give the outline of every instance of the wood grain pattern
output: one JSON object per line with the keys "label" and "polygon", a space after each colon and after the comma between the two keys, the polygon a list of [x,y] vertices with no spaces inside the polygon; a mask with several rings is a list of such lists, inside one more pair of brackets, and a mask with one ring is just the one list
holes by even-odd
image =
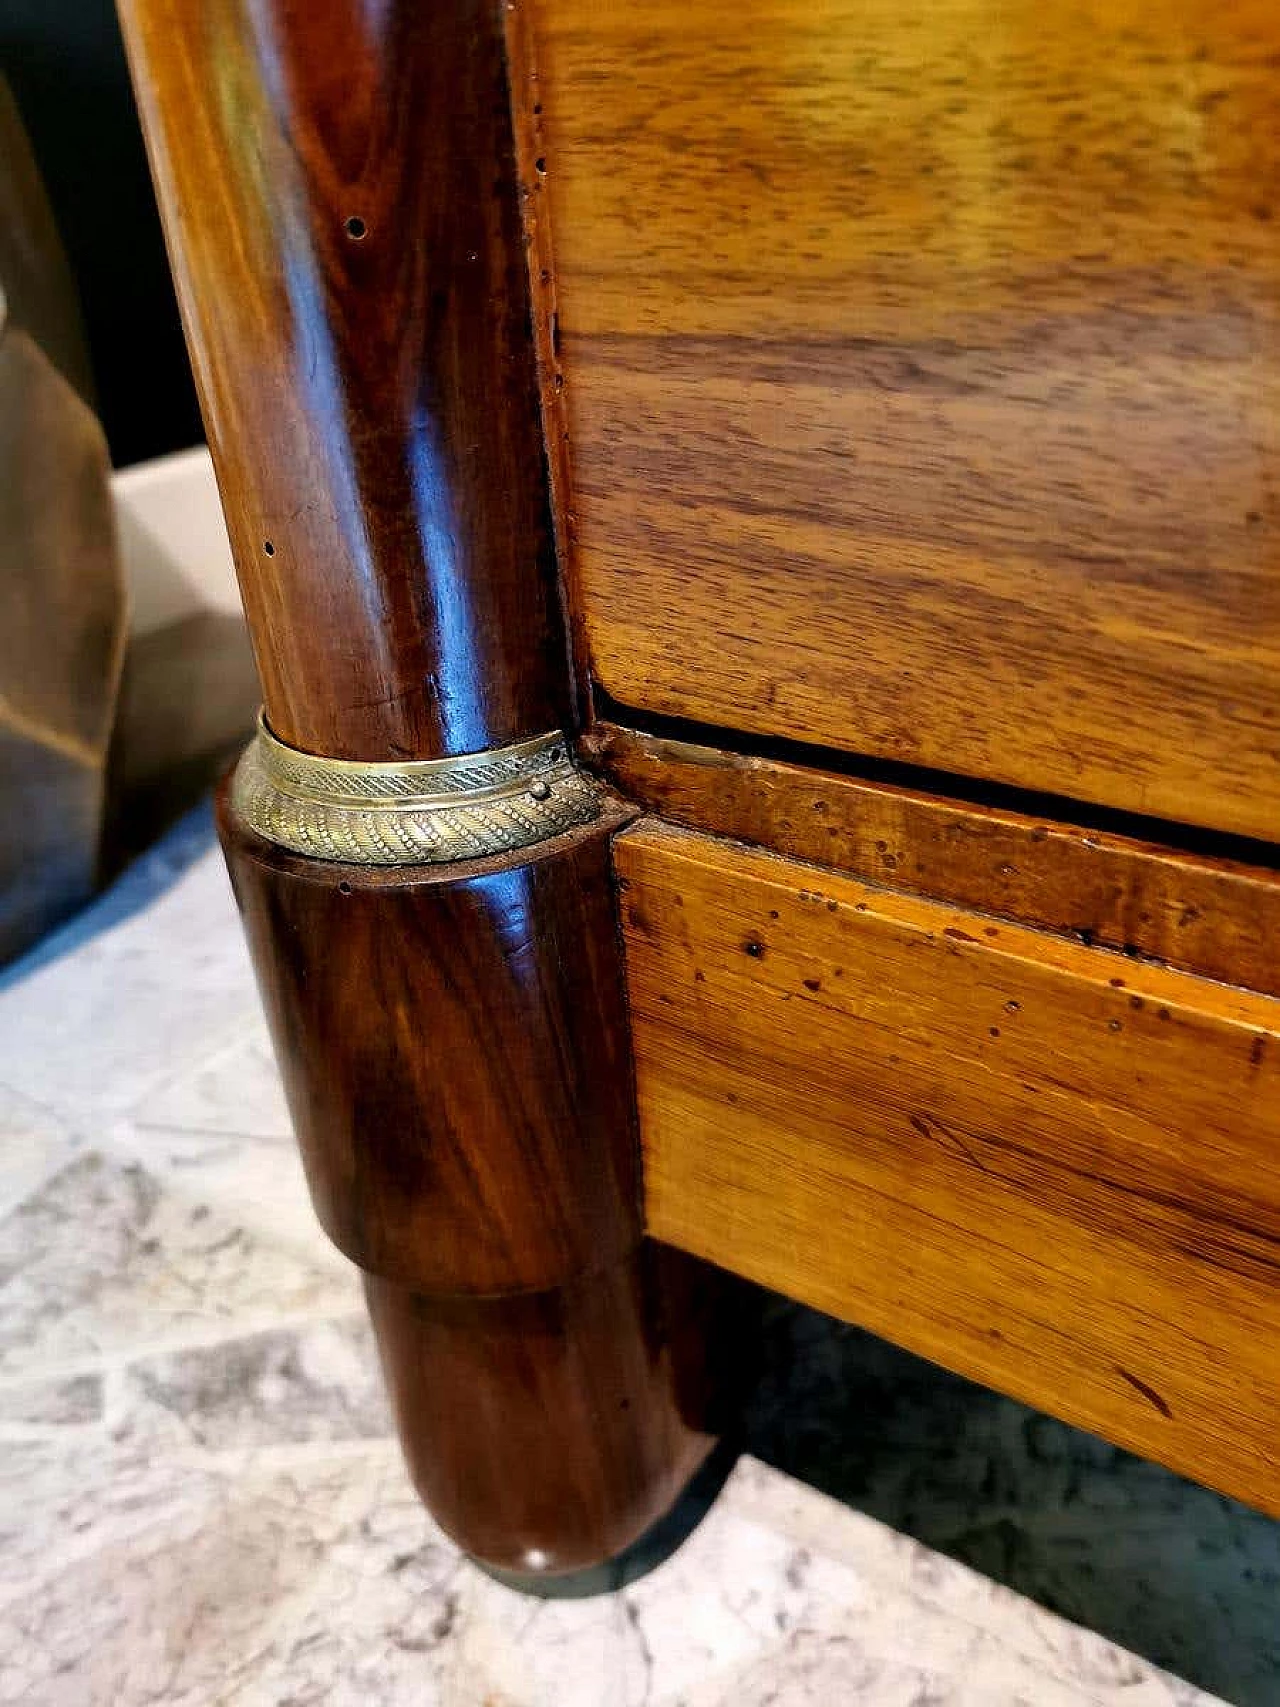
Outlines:
{"label": "wood grain pattern", "polygon": [[906,11],[891,0],[774,0],[736,9],[671,0],[639,8],[537,0],[538,46],[565,390],[573,436],[574,577],[597,679],[622,705],[869,754],[1255,836],[1280,836],[1280,16],[1271,0],[1069,0],[1047,9],[1029,0],[947,0]]}
{"label": "wood grain pattern", "polygon": [[734,753],[599,723],[583,737],[582,751],[628,798],[664,819],[850,873],[881,886],[929,895],[989,914],[1076,935],[1080,939],[1280,997],[1280,873],[1001,809],[983,808],[812,767]]}
{"label": "wood grain pattern", "polygon": [[620,1552],[668,1510],[713,1444],[719,1396],[705,1356],[707,1319],[690,1307],[690,1291],[705,1295],[707,1278],[703,1264],[646,1242],[623,1260],[553,1290],[496,1298],[435,1298],[368,1276],[366,1292],[410,1473],[422,1498],[447,1532],[474,1557],[535,1578],[589,1567]]}
{"label": "wood grain pattern", "polygon": [[[553,551],[502,8],[488,0],[436,6],[333,0],[124,0],[133,67],[271,726],[286,743],[331,757],[375,759],[475,752],[568,724],[574,703]],[[223,793],[218,821],[319,1218],[340,1249],[361,1267],[414,1481],[458,1541],[488,1562],[534,1578],[601,1563],[663,1513],[711,1445],[704,1319],[689,1304],[703,1266],[679,1259],[688,1284],[670,1285],[671,1264],[642,1241],[633,1090],[608,841],[630,811],[610,804],[591,825],[506,858],[377,870],[293,855],[251,833]]]}
{"label": "wood grain pattern", "polygon": [[272,727],[283,740],[315,753],[377,760],[477,751],[567,724],[571,703],[545,476],[502,21],[488,0],[433,6],[316,0],[302,8],[280,0],[122,0],[122,14],[188,339]]}
{"label": "wood grain pattern", "polygon": [[937,1361],[1275,1513],[1280,1505],[1280,1002],[1154,967],[714,840],[643,821],[617,842],[650,1230],[658,1237],[887,1336]]}
{"label": "wood grain pattern", "polygon": [[613,811],[600,822],[512,856],[443,866],[359,867],[298,856],[263,840],[236,819],[224,789],[218,816],[241,918],[250,946],[317,1215],[336,1246],[363,1269],[423,1293],[490,1294],[547,1289],[629,1254],[639,1238],[638,1183],[626,1015],[615,930],[609,838],[626,816]]}

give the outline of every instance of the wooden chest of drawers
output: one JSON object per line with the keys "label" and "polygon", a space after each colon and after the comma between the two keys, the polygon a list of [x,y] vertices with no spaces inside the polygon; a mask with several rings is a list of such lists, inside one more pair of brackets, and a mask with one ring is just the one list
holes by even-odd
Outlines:
{"label": "wooden chest of drawers", "polygon": [[123,0],[136,80],[264,689],[265,727],[223,803],[224,831],[322,1220],[364,1270],[411,1464],[427,1499],[468,1548],[503,1568],[540,1576],[617,1552],[668,1504],[722,1425],[715,1265],[809,1301],[1277,1514],[1280,1510],[1280,16],[1265,0],[940,1],[916,12],[882,0],[602,6],[579,0],[389,4]]}

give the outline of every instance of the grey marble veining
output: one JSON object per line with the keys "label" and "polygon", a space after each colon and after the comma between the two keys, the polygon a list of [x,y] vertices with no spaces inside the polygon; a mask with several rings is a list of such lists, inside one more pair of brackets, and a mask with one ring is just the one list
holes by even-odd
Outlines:
{"label": "grey marble veining", "polygon": [[4,1143],[3,1157],[0,1161],[0,1214],[17,1205],[68,1160],[75,1148],[73,1136],[51,1112],[0,1083],[0,1130]]}
{"label": "grey marble veining", "polygon": [[122,1413],[111,1434],[118,1443],[195,1446],[215,1451],[245,1450],[310,1441],[387,1440],[392,1426],[375,1350],[364,1313],[334,1320],[322,1320],[137,1359],[121,1372]]}
{"label": "grey marble veining", "polygon": [[[1242,1684],[1242,1707],[1280,1701],[1248,1569],[1260,1568],[1276,1526],[777,1299],[766,1308],[764,1369],[742,1456],[705,1522],[652,1574],[597,1600],[530,1601],[481,1574],[430,1523],[408,1485],[392,1434],[355,1274],[329,1249],[312,1220],[225,881],[213,851],[166,860],[160,853],[149,903],[135,871],[127,907],[108,897],[109,928],[64,946],[0,989],[0,1700],[52,1707],[307,1707],[945,1707],[1208,1707],[1213,1698],[1131,1650],[1183,1653],[1206,1681],[1216,1672],[1205,1643],[1170,1641],[1168,1628],[1216,1617],[1249,1666],[1216,1670]],[[1010,1581],[1107,1629],[1082,1629],[1005,1585]],[[1160,1551],[1171,1562],[1161,1583],[1150,1566]]]}
{"label": "grey marble veining", "polygon": [[244,1227],[233,1206],[175,1192],[138,1162],[91,1151],[76,1158],[0,1222],[0,1375],[55,1365],[91,1362],[152,1340],[164,1343],[225,1335],[230,1323],[265,1325],[291,1313],[323,1311],[350,1302],[345,1284]]}
{"label": "grey marble veining", "polygon": [[0,1439],[43,1435],[48,1431],[95,1425],[101,1423],[104,1406],[104,1377],[99,1371],[84,1374],[61,1376],[38,1376],[33,1379],[0,1384]]}
{"label": "grey marble veining", "polygon": [[[172,1076],[147,1094],[140,1117],[135,1123],[144,1131],[160,1129],[203,1136],[211,1134],[225,1136],[252,1121],[252,1131],[242,1135],[257,1140],[269,1136],[292,1144],[292,1126],[264,1021],[254,1003],[229,1041],[195,1069],[178,1062]],[[186,1150],[191,1159],[197,1159],[210,1147],[192,1143]]]}

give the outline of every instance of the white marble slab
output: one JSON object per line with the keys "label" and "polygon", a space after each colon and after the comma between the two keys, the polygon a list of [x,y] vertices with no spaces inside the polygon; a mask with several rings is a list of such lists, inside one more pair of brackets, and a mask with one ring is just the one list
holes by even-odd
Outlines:
{"label": "white marble slab", "polygon": [[257,1000],[222,861],[212,847],[146,908],[20,980],[9,975],[0,994],[0,1085],[44,1107],[77,1131],[98,1134],[107,1121],[135,1105],[145,1092],[168,1081],[186,1063],[197,1070],[219,1044],[238,1035]]}
{"label": "white marble slab", "polygon": [[26,1195],[46,1180],[68,1160],[75,1148],[75,1138],[52,1111],[0,1083],[0,1215],[20,1203]]}

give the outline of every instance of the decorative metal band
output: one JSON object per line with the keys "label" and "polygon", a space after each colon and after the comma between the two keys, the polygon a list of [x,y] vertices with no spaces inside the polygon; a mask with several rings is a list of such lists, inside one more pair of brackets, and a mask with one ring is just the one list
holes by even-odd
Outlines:
{"label": "decorative metal band", "polygon": [[287,848],[322,859],[371,866],[453,862],[519,850],[596,818],[601,801],[592,782],[575,768],[564,736],[554,732],[505,748],[454,758],[404,762],[359,762],[316,757],[288,747],[274,737],[261,717],[257,734],[239,762],[232,784],[232,804],[239,817],[261,836]]}

